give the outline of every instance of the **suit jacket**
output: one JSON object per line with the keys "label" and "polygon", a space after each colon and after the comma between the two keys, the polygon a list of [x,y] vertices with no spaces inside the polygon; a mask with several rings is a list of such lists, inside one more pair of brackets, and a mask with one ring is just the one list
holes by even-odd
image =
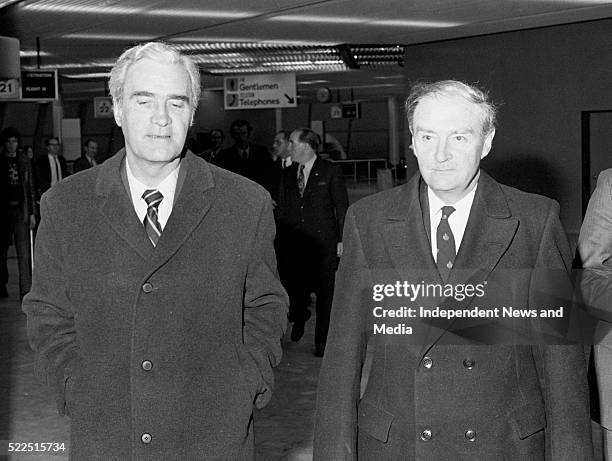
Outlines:
{"label": "suit jacket", "polygon": [[[324,159],[317,157],[311,170],[303,195],[300,196],[297,184],[298,164],[294,162],[291,166],[282,170],[278,195],[277,206],[275,210],[280,233],[299,235],[328,252],[336,253],[336,244],[342,240],[342,231],[348,204],[348,196],[341,169],[336,165]],[[286,235],[281,235],[282,240]]]}
{"label": "suit jacket", "polygon": [[[315,425],[314,460],[536,460],[591,460],[592,452],[584,353],[581,346],[555,345],[520,344],[520,328],[528,321],[476,320],[475,340],[455,321],[444,319],[434,322],[421,319],[375,317],[374,307],[443,306],[450,310],[477,306],[488,307],[495,305],[539,307],[546,289],[540,290],[540,279],[559,276],[567,282],[571,260],[568,244],[558,218],[558,205],[554,201],[499,184],[482,172],[469,219],[448,283],[461,289],[469,281],[486,280],[483,297],[448,303],[441,295],[406,297],[394,296],[373,301],[373,286],[401,281],[418,284],[443,284],[431,253],[426,193],[422,207],[418,173],[407,184],[364,199],[349,208],[344,233],[344,254],[338,270],[326,351],[321,368]],[[362,368],[368,343],[374,350],[366,390],[360,400]],[[399,327],[398,334],[374,334],[374,325]],[[413,334],[401,334],[407,326],[414,327]],[[490,338],[489,328],[498,328]],[[506,330],[508,338],[497,337]]]}
{"label": "suit jacket", "polygon": [[[607,430],[612,430],[612,168],[600,173],[595,190],[589,202],[580,232],[578,246],[578,252],[584,269],[578,278],[582,297],[592,315],[599,320],[595,332],[594,362],[595,362],[600,408],[600,422]],[[612,452],[607,456],[612,456]]]}
{"label": "suit jacket", "polygon": [[[33,166],[35,181],[37,196],[37,200],[39,200],[43,193],[47,191],[51,186],[51,181],[52,177],[48,157],[48,155],[44,154],[34,159],[34,162]],[[66,178],[69,175],[65,158],[61,155],[58,155],[60,166],[62,173],[62,178]]]}
{"label": "suit jacket", "polygon": [[270,198],[263,188],[205,162],[188,152],[181,162],[174,208],[156,247],[152,246],[136,214],[122,176],[124,151],[96,168],[89,169],[60,183],[43,196],[32,290],[24,300],[30,342],[37,354],[38,373],[52,389],[60,411],[71,416],[71,457],[75,459],[162,459],[253,459],[252,415],[254,402],[260,408],[269,401],[273,384],[272,366],[279,362],[281,355],[280,339],[285,329],[287,297],[277,277],[273,247],[274,227]]}
{"label": "suit jacket", "polygon": [[81,157],[75,161],[73,167],[73,172],[75,173],[92,167],[95,166],[91,163],[86,155],[81,155]]}
{"label": "suit jacket", "polygon": [[256,182],[264,187],[270,192],[272,192],[271,184],[272,166],[272,162],[267,149],[265,146],[254,144],[249,144],[249,156],[247,160],[243,159],[236,145],[222,150],[215,158],[213,163],[223,168],[243,176]]}

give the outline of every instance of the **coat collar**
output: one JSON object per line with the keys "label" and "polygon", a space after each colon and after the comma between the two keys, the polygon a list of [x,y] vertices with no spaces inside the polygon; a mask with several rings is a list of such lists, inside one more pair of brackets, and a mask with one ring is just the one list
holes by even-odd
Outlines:
{"label": "coat collar", "polygon": [[[482,283],[490,274],[513,241],[519,223],[517,218],[513,217],[502,189],[498,183],[481,170],[475,198],[470,213],[463,240],[447,283],[451,284],[470,283]],[[421,175],[417,173],[408,183],[396,190],[395,195],[385,202],[382,218],[382,235],[394,265],[400,274],[406,273],[405,269],[421,271],[425,283],[442,283],[433,258],[427,230],[428,226],[428,213],[422,209],[428,204],[420,198]],[[436,321],[425,337],[421,354],[426,353],[453,324],[453,320]],[[451,302],[445,308],[458,308],[457,303]],[[468,308],[471,301],[461,304],[460,308]],[[432,300],[434,304],[443,306]]]}
{"label": "coat collar", "polygon": [[125,150],[123,149],[100,166],[96,184],[96,193],[102,200],[101,211],[113,230],[144,259],[153,263],[151,269],[154,270],[169,259],[179,248],[205,216],[211,204],[212,194],[215,184],[210,165],[187,151],[181,162],[174,203],[171,214],[158,243],[155,249],[151,244],[142,225],[137,216],[131,201],[125,176]]}

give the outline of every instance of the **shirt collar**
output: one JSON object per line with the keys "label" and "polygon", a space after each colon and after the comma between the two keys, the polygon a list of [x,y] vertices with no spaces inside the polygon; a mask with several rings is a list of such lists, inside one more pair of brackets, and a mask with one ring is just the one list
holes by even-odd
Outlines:
{"label": "shirt collar", "polygon": [[317,155],[314,155],[312,158],[307,161],[304,165],[305,169],[310,170],[311,170],[314,163],[316,161]]}
{"label": "shirt collar", "polygon": [[[477,184],[476,184],[471,191],[458,201],[452,205],[455,210],[460,212],[469,214],[475,195]],[[428,185],[427,189],[430,213],[431,218],[435,217],[439,212],[440,214],[442,206],[447,206],[447,204],[436,195],[432,189]]]}
{"label": "shirt collar", "polygon": [[[168,203],[172,204],[174,202],[174,198],[180,165],[180,163],[155,189],[159,191],[162,195],[164,200]],[[153,189],[152,188],[138,180],[134,175],[131,169],[127,155],[125,159],[126,167],[126,173],[133,203],[138,203],[142,200],[142,196],[145,190]]]}

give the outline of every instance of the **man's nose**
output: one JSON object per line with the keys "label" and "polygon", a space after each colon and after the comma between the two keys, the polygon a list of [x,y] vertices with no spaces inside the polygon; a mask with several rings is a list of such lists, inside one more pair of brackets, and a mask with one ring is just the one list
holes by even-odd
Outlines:
{"label": "man's nose", "polygon": [[435,160],[440,163],[447,161],[451,156],[450,155],[447,149],[447,144],[446,140],[442,139],[437,143],[435,153]]}
{"label": "man's nose", "polygon": [[167,126],[170,120],[166,104],[162,103],[160,104],[156,104],[152,118],[153,122],[154,123],[160,126]]}

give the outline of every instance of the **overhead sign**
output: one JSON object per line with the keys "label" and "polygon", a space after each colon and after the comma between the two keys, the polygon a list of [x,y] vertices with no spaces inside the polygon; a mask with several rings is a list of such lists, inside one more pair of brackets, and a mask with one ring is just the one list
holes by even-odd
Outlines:
{"label": "overhead sign", "polygon": [[224,105],[226,110],[259,109],[293,107],[297,107],[296,86],[295,73],[278,73],[276,74],[263,74],[225,77],[224,82]]}
{"label": "overhead sign", "polygon": [[359,103],[343,103],[341,107],[342,109],[342,118],[361,118],[361,108]]}
{"label": "overhead sign", "polygon": [[94,118],[113,118],[112,101],[112,97],[94,97]]}
{"label": "overhead sign", "polygon": [[340,105],[332,105],[330,108],[330,114],[332,119],[341,119],[342,117],[342,109]]}
{"label": "overhead sign", "polygon": [[21,96],[23,100],[54,100],[58,98],[58,89],[57,70],[48,71],[36,70],[34,71],[21,71]]}
{"label": "overhead sign", "polygon": [[0,79],[0,99],[19,99],[19,80],[16,78],[11,78],[9,79]]}

